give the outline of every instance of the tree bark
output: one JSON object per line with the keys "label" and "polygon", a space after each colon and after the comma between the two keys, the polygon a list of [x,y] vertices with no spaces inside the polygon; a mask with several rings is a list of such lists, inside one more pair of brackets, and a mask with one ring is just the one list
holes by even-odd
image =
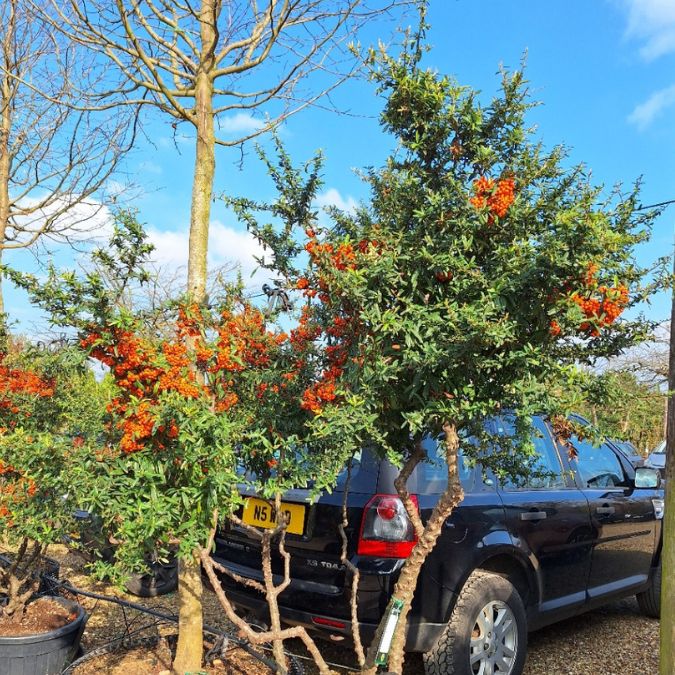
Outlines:
{"label": "tree bark", "polygon": [[[259,632],[254,630],[245,620],[238,616],[223,590],[222,586],[216,575],[216,571],[232,576],[232,572],[215,561],[211,556],[216,529],[214,524],[206,547],[200,550],[200,557],[206,574],[227,617],[238,630],[240,635],[244,637],[253,645],[265,645],[272,641],[283,641],[289,639],[300,639],[318,668],[320,675],[335,675],[322,656],[320,651],[304,627],[298,626],[283,629],[277,632],[267,631]],[[258,586],[258,590],[263,593],[267,592],[259,582],[248,579],[238,578],[239,582],[252,587]],[[284,588],[291,580],[286,567],[284,583],[276,589]],[[213,521],[217,523],[217,513]],[[285,566],[289,559],[285,558]]]}
{"label": "tree bark", "polygon": [[[446,489],[435,506],[429,519],[420,533],[419,528],[421,524],[418,515],[410,514],[418,536],[418,542],[402,568],[384,617],[388,615],[394,599],[401,601],[403,605],[393,636],[389,652],[388,671],[401,674],[403,670],[407,620],[422,565],[434,548],[442,529],[443,524],[463,498],[464,494],[460,483],[458,469],[458,458],[459,440],[456,427],[448,422],[444,425],[445,437],[445,452],[448,471],[448,483]],[[405,484],[412,470],[424,458],[418,454],[413,454],[411,465],[405,464],[396,483],[397,490],[407,509],[409,508],[409,497]],[[367,673],[374,673],[378,647],[386,619],[381,621],[372,644],[370,645],[364,670]]]}
{"label": "tree bark", "polygon": [[672,394],[675,390],[675,291],[672,298],[669,357],[669,372],[668,387],[669,391],[668,404],[665,467],[666,482],[665,511],[662,535],[663,544],[661,557],[662,571],[660,640],[660,675],[672,675],[675,671],[675,399]]}
{"label": "tree bark", "polygon": [[188,262],[188,276],[187,289],[191,299],[199,304],[206,300],[207,260],[210,216],[215,170],[215,141],[213,103],[214,94],[212,72],[215,66],[216,32],[217,10],[215,0],[204,0],[200,12],[201,50],[199,69],[195,84],[195,106],[194,111],[196,131],[196,143],[195,164],[192,193]]}
{"label": "tree bark", "polygon": [[[1,264],[7,230],[9,225],[10,205],[9,186],[11,166],[11,160],[9,152],[9,142],[12,123],[12,89],[9,76],[5,74],[0,85],[0,215],[0,264]],[[14,38],[13,25],[11,22],[6,28],[2,59],[7,63],[11,50],[11,44]],[[5,327],[5,313],[4,300],[1,283],[2,278],[0,275],[0,328]]]}
{"label": "tree bark", "polygon": [[[670,397],[666,395],[664,398],[664,403],[663,426],[663,438],[667,438],[668,421],[668,417],[669,405]],[[672,317],[671,319],[671,326],[672,324]]]}
{"label": "tree bark", "polygon": [[[213,107],[213,82],[212,73],[215,63],[217,9],[215,0],[203,0],[200,11],[201,51],[195,85],[195,107],[193,112],[196,131],[195,167],[193,181],[189,243],[187,292],[193,302],[202,303],[206,300],[207,261],[210,214],[215,168],[215,141]],[[177,651],[173,669],[177,675],[201,670],[203,650],[202,641],[202,587],[200,562],[196,551],[194,560],[179,563],[179,634]]]}
{"label": "tree bark", "polygon": [[630,411],[627,411],[624,419],[621,426],[621,429],[624,434],[628,431],[630,420]]}
{"label": "tree bark", "polygon": [[[285,549],[285,528],[288,523],[280,524],[272,531],[265,531],[262,536],[262,569],[270,618],[270,629],[273,634],[278,635],[282,632],[281,618],[278,601],[279,594],[290,585],[290,556]],[[273,536],[279,534],[279,551],[284,561],[284,577],[282,582],[279,586],[275,587],[272,568],[272,552],[271,545]],[[277,638],[272,641],[272,649],[275,661],[281,669],[283,673],[287,673],[287,663],[284,651],[283,640]],[[277,514],[281,514],[281,493],[276,493],[275,498],[275,510]],[[282,529],[279,533],[280,526]]]}
{"label": "tree bark", "polygon": [[196,673],[202,670],[203,640],[202,591],[201,564],[198,551],[193,557],[187,561],[179,560],[178,585],[179,618],[178,627],[178,644],[173,666],[173,675],[184,675],[188,673]]}

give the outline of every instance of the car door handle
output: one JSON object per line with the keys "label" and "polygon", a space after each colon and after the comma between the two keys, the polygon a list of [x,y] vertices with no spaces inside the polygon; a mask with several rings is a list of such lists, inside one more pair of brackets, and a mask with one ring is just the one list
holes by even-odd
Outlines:
{"label": "car door handle", "polygon": [[596,508],[596,513],[600,515],[610,515],[615,513],[615,508],[612,506],[602,506]]}
{"label": "car door handle", "polygon": [[520,514],[520,519],[524,521],[537,521],[542,520],[547,518],[547,513],[544,511],[536,511],[532,511],[524,512]]}

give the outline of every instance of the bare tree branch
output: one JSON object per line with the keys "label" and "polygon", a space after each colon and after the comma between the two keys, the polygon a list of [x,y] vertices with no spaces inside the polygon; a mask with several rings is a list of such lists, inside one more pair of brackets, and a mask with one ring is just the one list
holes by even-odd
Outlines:
{"label": "bare tree branch", "polygon": [[[90,225],[96,225],[101,207],[100,192],[135,141],[137,116],[135,106],[109,116],[95,115],[87,98],[77,95],[83,81],[98,82],[106,77],[104,70],[91,54],[72,44],[33,13],[28,0],[8,0],[0,7],[0,261],[3,251],[33,247],[42,237],[64,242],[77,233],[82,237]],[[5,310],[0,296],[0,315]]]}
{"label": "bare tree branch", "polygon": [[[392,17],[396,8],[413,4],[412,0],[366,0],[269,0],[265,2],[202,0],[193,3],[182,0],[30,0],[35,12],[68,40],[110,60],[119,77],[101,82],[97,88],[87,85],[89,110],[105,110],[118,106],[153,106],[176,120],[187,122],[196,128],[196,153],[191,214],[188,290],[198,302],[204,297],[205,289],[208,229],[215,168],[215,146],[234,147],[274,129],[290,116],[316,103],[357,71],[359,60],[352,51],[352,42],[358,40],[358,31],[367,21]],[[228,115],[236,111],[249,114],[236,125],[227,125]]]}
{"label": "bare tree branch", "polygon": [[333,672],[325,661],[315,643],[309,635],[304,627],[292,627],[283,629],[260,632],[255,631],[245,620],[238,616],[221,585],[215,571],[223,572],[224,568],[210,557],[216,530],[217,516],[215,513],[213,529],[206,547],[200,550],[200,556],[203,567],[219,601],[227,617],[237,628],[242,636],[245,636],[250,643],[256,645],[263,645],[273,641],[283,641],[288,639],[299,638],[303,643],[312,657],[321,675],[331,675]]}

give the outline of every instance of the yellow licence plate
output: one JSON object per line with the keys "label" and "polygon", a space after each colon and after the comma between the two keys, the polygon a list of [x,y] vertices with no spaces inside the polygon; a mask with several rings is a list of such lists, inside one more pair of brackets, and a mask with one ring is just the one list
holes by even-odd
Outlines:
{"label": "yellow licence plate", "polygon": [[[277,517],[273,505],[266,501],[255,498],[248,498],[245,503],[242,518],[243,522],[249,525],[270,529],[277,526]],[[288,524],[286,531],[289,533],[301,535],[304,533],[305,505],[299,504],[294,504],[282,502],[281,509],[288,519]]]}

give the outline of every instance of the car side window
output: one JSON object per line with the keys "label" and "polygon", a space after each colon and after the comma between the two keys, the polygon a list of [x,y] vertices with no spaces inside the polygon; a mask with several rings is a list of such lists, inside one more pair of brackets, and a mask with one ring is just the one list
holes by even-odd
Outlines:
{"label": "car side window", "polygon": [[[443,445],[443,437],[434,437],[428,434],[421,442],[422,447],[426,452],[428,459],[416,470],[421,472],[426,485],[432,485],[436,490],[447,485],[447,466],[445,460],[445,449]],[[469,492],[474,486],[474,469],[468,463],[460,447],[458,451],[458,470],[460,481],[464,490]]]}
{"label": "car side window", "polygon": [[[532,432],[531,439],[535,450],[534,454],[523,462],[524,467],[527,471],[526,475],[518,478],[504,478],[501,482],[503,490],[531,490],[565,488],[566,484],[563,474],[563,469],[560,458],[549,431],[541,418],[535,417],[532,420]],[[498,434],[513,435],[513,426],[509,418],[499,418],[496,422]]]}
{"label": "car side window", "polygon": [[626,485],[626,478],[620,461],[612,449],[606,444],[595,446],[590,442],[573,437],[572,443],[578,454],[576,460],[577,467],[583,488],[604,488],[621,487]]}

